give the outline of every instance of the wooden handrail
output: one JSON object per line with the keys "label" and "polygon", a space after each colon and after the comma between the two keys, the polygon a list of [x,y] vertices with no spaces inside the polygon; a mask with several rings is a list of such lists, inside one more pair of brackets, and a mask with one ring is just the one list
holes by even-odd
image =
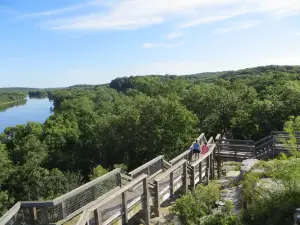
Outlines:
{"label": "wooden handrail", "polygon": [[[65,223],[76,216],[83,212],[89,207],[92,206],[93,202],[91,202],[81,208],[72,213],[68,215],[65,219],[61,220],[54,225],[61,225]],[[113,194],[119,189],[121,188],[119,187],[117,187],[113,189],[106,193],[100,197],[99,196],[98,200],[100,199],[104,199],[108,196],[112,195]],[[84,213],[83,213],[80,218],[82,217]]]}
{"label": "wooden handrail", "polygon": [[136,178],[132,181],[124,186],[118,190],[112,195],[111,195],[106,198],[102,200],[98,200],[94,201],[94,204],[86,211],[92,212],[98,208],[102,205],[106,204],[107,203],[115,198],[119,195],[120,195],[124,192],[130,189],[139,183],[147,177],[147,175],[146,174],[142,174],[142,175]]}
{"label": "wooden handrail", "polygon": [[209,151],[205,154],[203,155],[201,154],[198,160],[192,163],[191,166],[194,167],[196,166],[203,161],[210,155],[212,154],[216,146],[216,144],[212,144],[209,148]]}
{"label": "wooden handrail", "polygon": [[161,160],[163,160],[164,156],[162,155],[161,155],[150,161],[145,164],[144,164],[136,169],[128,173],[129,175],[133,176],[138,173],[142,171],[150,166],[155,163]]}
{"label": "wooden handrail", "polygon": [[1,225],[4,224],[8,223],[18,212],[21,207],[21,202],[17,202],[12,208],[3,215],[0,219],[0,223]]}
{"label": "wooden handrail", "polygon": [[173,164],[177,162],[181,160],[179,159],[182,159],[187,155],[189,154],[191,150],[189,150],[191,149],[187,150],[173,159],[170,161],[172,165]]}
{"label": "wooden handrail", "polygon": [[178,162],[178,163],[174,165],[163,173],[159,175],[159,176],[154,179],[154,181],[159,181],[163,179],[167,176],[171,174],[173,172],[179,168],[186,162],[188,161],[183,159],[182,160]]}
{"label": "wooden handrail", "polygon": [[65,200],[73,196],[90,188],[96,184],[107,179],[108,178],[118,174],[122,171],[121,170],[120,168],[117,168],[112,171],[94,180],[79,187],[66,194],[59,197],[53,200],[54,205],[57,205],[61,203]]}

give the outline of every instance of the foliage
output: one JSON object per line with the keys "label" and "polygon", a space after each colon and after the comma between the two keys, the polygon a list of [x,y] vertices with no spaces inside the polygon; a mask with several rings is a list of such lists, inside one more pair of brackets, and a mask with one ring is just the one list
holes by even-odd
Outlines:
{"label": "foliage", "polygon": [[294,117],[295,116],[291,116],[289,120],[284,124],[284,131],[286,131],[287,132],[289,137],[286,141],[284,138],[282,141],[287,149],[288,149],[290,154],[294,157],[300,158],[300,153],[298,149],[298,146],[296,136],[294,132],[296,131],[300,131],[300,116]]}
{"label": "foliage", "polygon": [[215,203],[220,197],[220,193],[219,186],[213,183],[206,186],[200,185],[196,187],[195,191],[186,195],[181,198],[177,199],[173,208],[172,211],[178,214],[181,220],[185,222],[185,224],[199,224],[201,217],[211,214],[214,207],[215,207]]}
{"label": "foliage", "polygon": [[109,172],[100,165],[98,165],[98,166],[94,168],[92,174],[89,176],[90,180],[93,180],[97,178],[106,174],[107,173]]}
{"label": "foliage", "polygon": [[286,154],[282,153],[280,153],[276,158],[279,160],[287,160],[288,158]]}
{"label": "foliage", "polygon": [[10,91],[6,92],[0,91],[0,104],[8,103],[18,101],[25,99],[26,95],[26,92],[18,91]]}
{"label": "foliage", "polygon": [[253,173],[247,174],[243,182],[242,181],[243,187],[242,197],[243,205],[243,216],[244,224],[254,225],[255,224],[278,225],[285,224],[291,224],[293,221],[293,211],[299,206],[300,196],[300,187],[299,183],[300,175],[300,168],[299,159],[295,158],[290,158],[287,160],[274,160],[264,163],[263,168],[268,172],[263,174],[270,178],[265,181],[260,179],[261,175]]}
{"label": "foliage", "polygon": [[39,90],[35,91],[29,91],[29,97],[32,98],[46,98],[48,95],[47,91],[43,90]]}

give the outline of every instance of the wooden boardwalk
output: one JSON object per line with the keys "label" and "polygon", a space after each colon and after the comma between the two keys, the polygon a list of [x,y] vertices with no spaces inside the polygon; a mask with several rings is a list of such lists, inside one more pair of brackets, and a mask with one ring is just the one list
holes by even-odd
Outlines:
{"label": "wooden boardwalk", "polygon": [[[221,161],[241,161],[248,158],[256,158],[261,159],[265,157],[273,157],[281,152],[286,150],[283,144],[283,139],[287,139],[288,135],[283,132],[274,132],[269,136],[264,138],[256,142],[249,140],[221,139],[220,134],[207,140],[203,133],[198,138],[199,143],[207,142],[209,147],[208,153],[204,155],[200,155],[200,159],[195,159],[195,155],[191,160],[191,151],[187,150],[170,161],[166,161],[163,156],[159,156],[131,172],[127,174],[123,174],[119,168],[70,192],[58,198],[51,201],[41,202],[19,202],[6,213],[0,220],[0,225],[18,225],[22,224],[31,225],[93,225],[120,224],[127,223],[130,218],[142,211],[144,215],[144,222],[149,225],[150,217],[150,212],[160,216],[160,205],[169,198],[173,196],[176,191],[187,193],[188,189],[193,190],[198,183],[209,182],[216,174],[220,175],[221,167]],[[296,135],[300,145],[300,131]]]}

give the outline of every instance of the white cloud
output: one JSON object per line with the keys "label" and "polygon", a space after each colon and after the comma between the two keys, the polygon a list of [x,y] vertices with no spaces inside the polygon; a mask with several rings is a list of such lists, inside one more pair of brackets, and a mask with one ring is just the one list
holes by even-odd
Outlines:
{"label": "white cloud", "polygon": [[300,32],[297,32],[296,35],[299,36],[300,36]]}
{"label": "white cloud", "polygon": [[244,21],[242,22],[234,23],[230,26],[228,27],[220,28],[214,31],[214,33],[218,33],[220,34],[229,32],[237,30],[240,30],[252,28],[257,26],[261,23],[258,21]]}
{"label": "white cloud", "polygon": [[225,20],[241,15],[251,12],[251,8],[249,7],[240,7],[242,8],[237,8],[233,10],[218,10],[215,12],[208,12],[207,15],[203,15],[199,18],[194,19],[183,23],[179,24],[179,28],[187,28],[204,24]]}
{"label": "white cloud", "polygon": [[72,12],[81,10],[87,8],[98,6],[109,5],[108,3],[104,3],[103,0],[93,0],[95,1],[90,1],[85,3],[73,5],[68,7],[51,10],[34,13],[28,14],[23,15],[22,18],[38,17],[55,16],[64,14]]}
{"label": "white cloud", "polygon": [[165,37],[170,40],[178,38],[184,35],[183,34],[182,32],[173,32],[175,33],[170,33]]}
{"label": "white cloud", "polygon": [[[78,15],[48,22],[44,25],[53,29],[70,30],[92,30],[115,29],[135,29],[154,24],[157,24],[172,20],[179,24],[180,28],[185,28],[201,24],[214,22],[231,18],[248,13],[265,13],[272,14],[276,16],[283,16],[300,13],[300,0],[242,0],[179,0],[122,0],[115,4],[107,11],[104,14],[99,7],[96,12],[94,7],[90,7],[91,11]],[[66,13],[70,11],[77,10],[86,5],[84,4],[67,8],[38,13],[35,15],[56,15]],[[90,4],[96,1],[94,1],[85,4]]]}
{"label": "white cloud", "polygon": [[143,44],[143,48],[152,48],[156,47],[165,48],[174,48],[179,46],[183,44],[183,42],[176,44],[172,44],[156,43],[145,43]]}

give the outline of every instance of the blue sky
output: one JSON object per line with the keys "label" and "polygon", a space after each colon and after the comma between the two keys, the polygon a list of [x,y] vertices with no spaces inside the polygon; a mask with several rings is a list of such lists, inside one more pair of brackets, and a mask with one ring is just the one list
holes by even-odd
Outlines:
{"label": "blue sky", "polygon": [[0,0],[0,86],[5,87],[19,86],[32,87],[59,87],[77,84],[93,84],[106,83],[117,77],[134,75],[157,74],[185,74],[212,71],[230,70],[269,64],[290,65],[300,65],[300,0],[157,0],[53,0],[49,1],[33,0]]}

